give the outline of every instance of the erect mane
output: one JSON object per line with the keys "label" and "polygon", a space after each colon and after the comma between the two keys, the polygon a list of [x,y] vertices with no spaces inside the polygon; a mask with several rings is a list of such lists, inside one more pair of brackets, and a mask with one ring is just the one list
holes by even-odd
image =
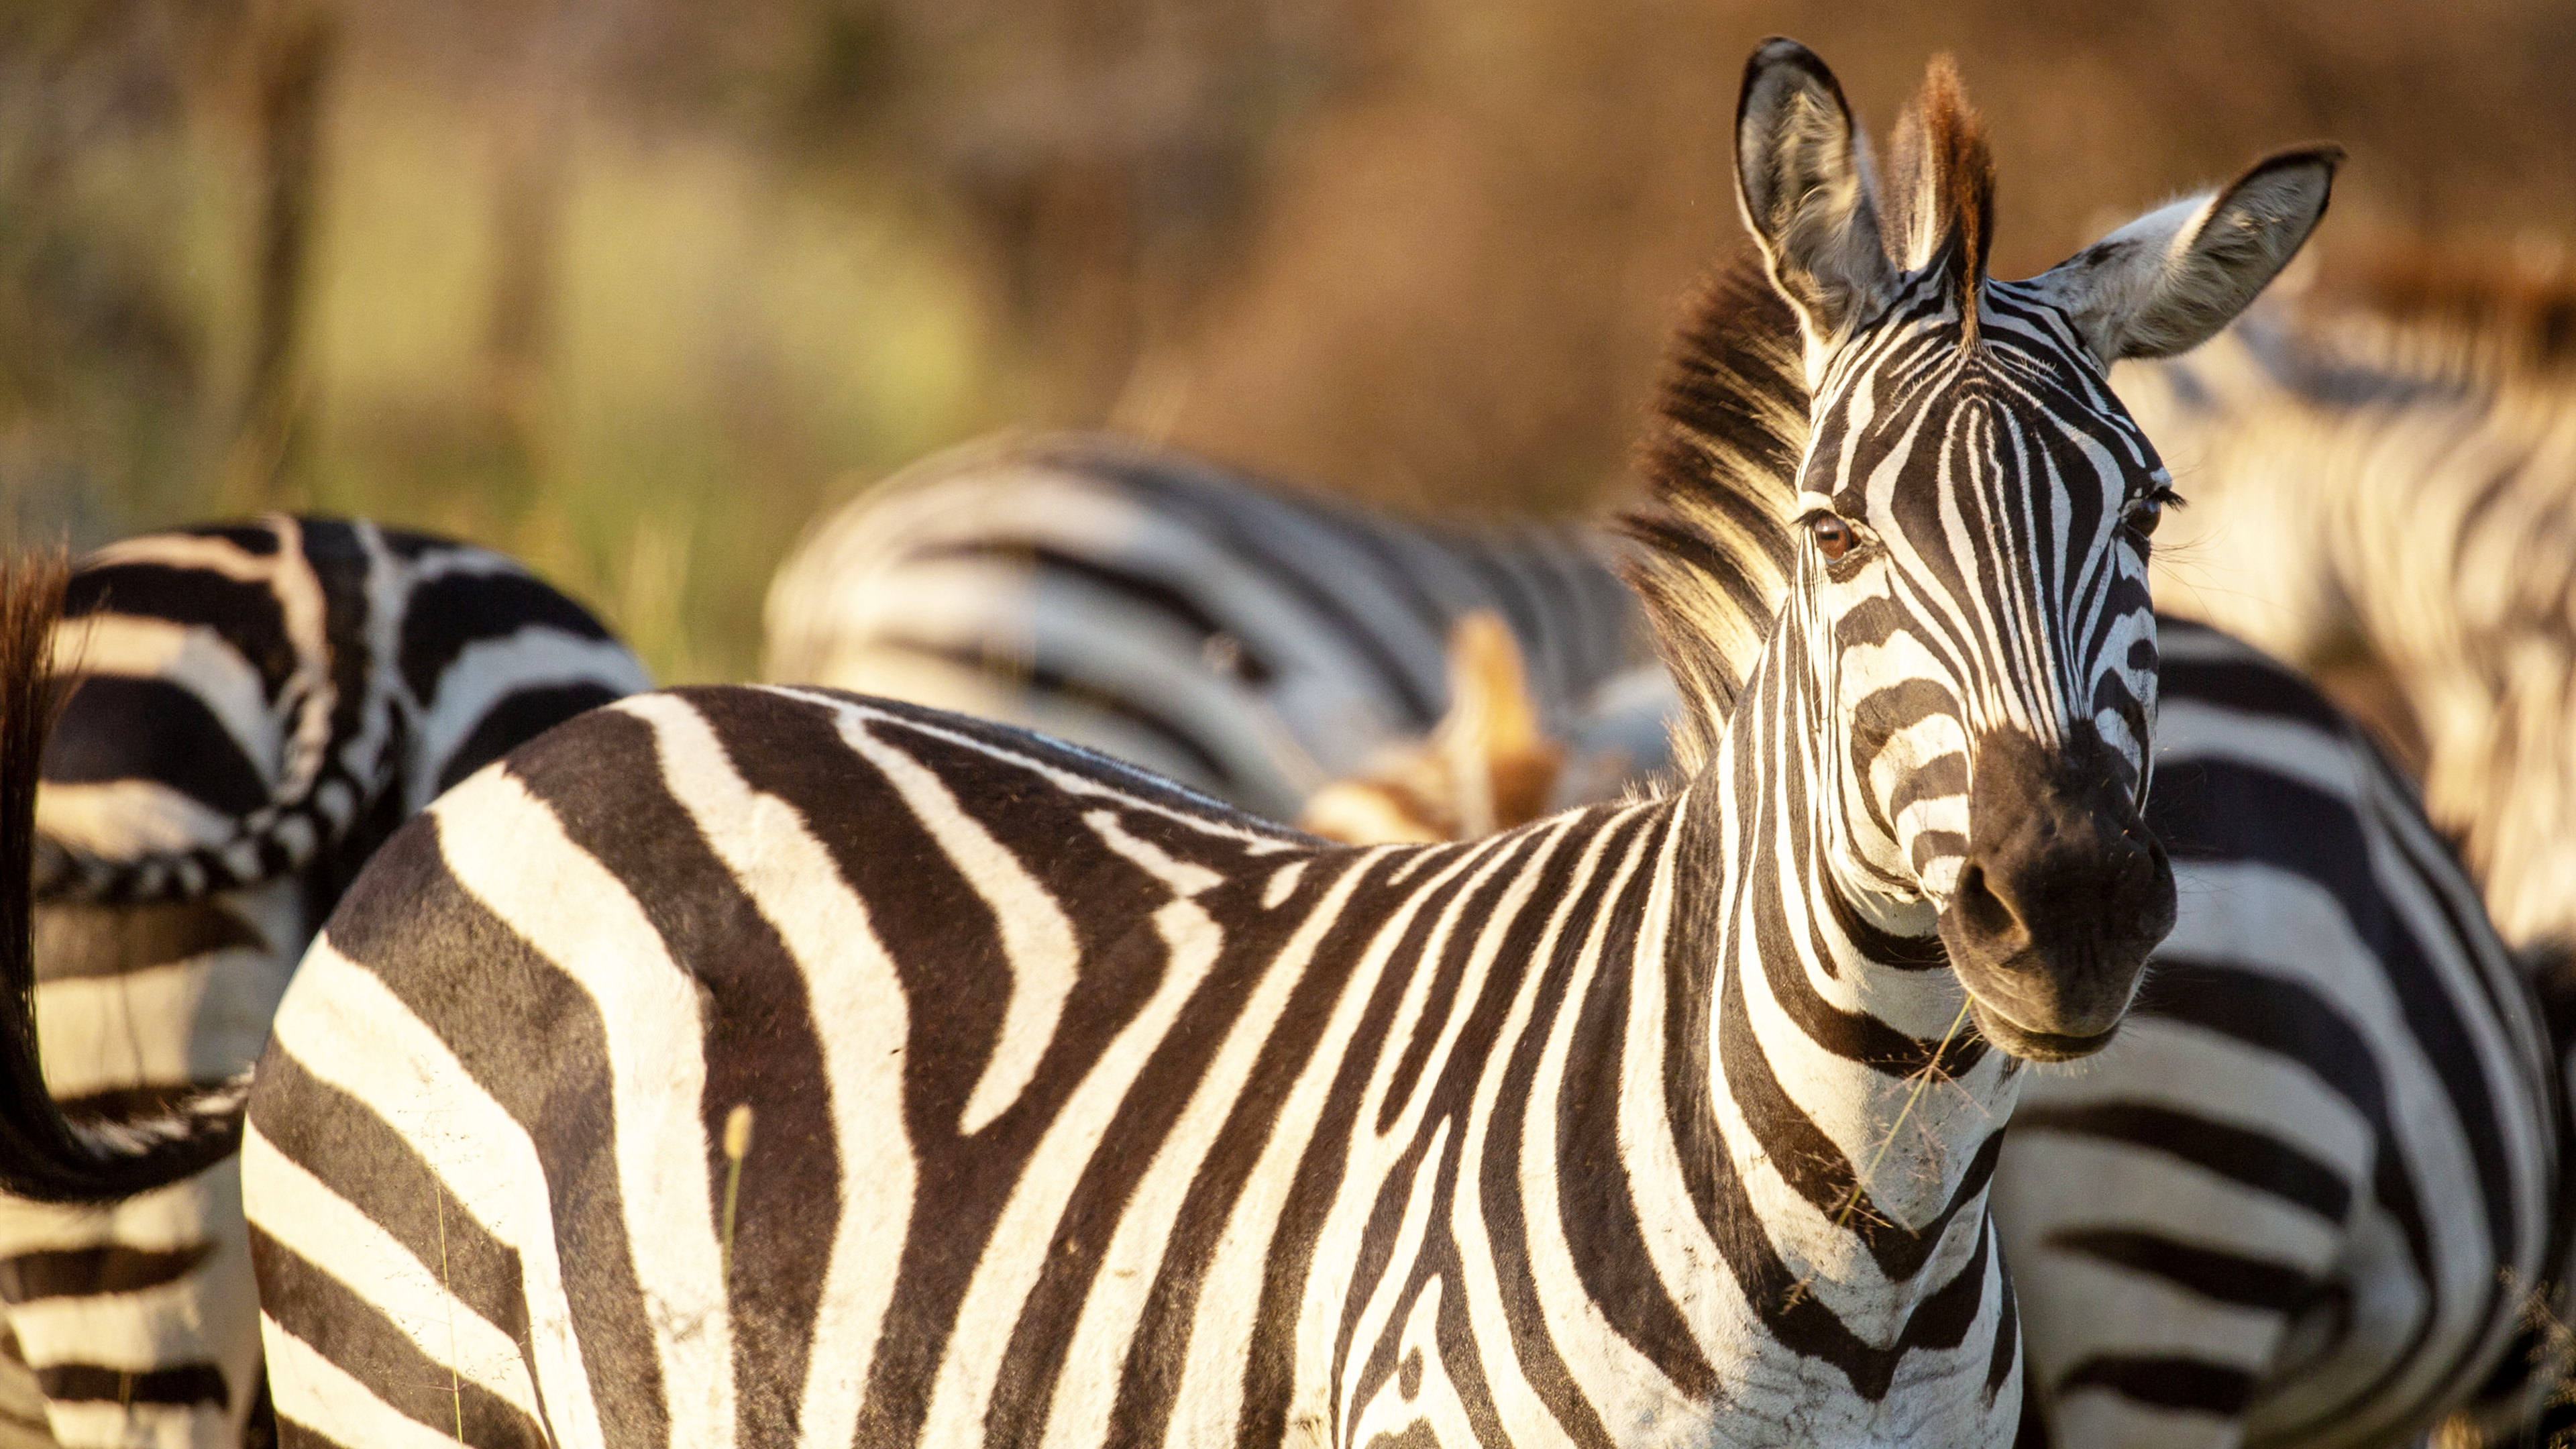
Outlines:
{"label": "erect mane", "polygon": [[1917,96],[1900,117],[1889,152],[1889,183],[1884,193],[1889,213],[1892,258],[1900,269],[1912,273],[1932,264],[1947,244],[1957,243],[1947,259],[1952,296],[1959,302],[1968,340],[1976,333],[1975,292],[1985,278],[1993,234],[1994,170],[1981,116],[1969,102],[1950,55],[1934,56]]}
{"label": "erect mane", "polygon": [[1748,255],[1715,270],[1693,296],[1668,356],[1653,420],[1639,450],[1639,465],[1649,486],[1650,506],[1621,518],[1622,531],[1645,547],[1630,551],[1622,571],[1636,590],[1687,708],[1673,740],[1678,767],[1691,774],[1708,760],[1787,589],[1794,557],[1790,527],[1810,419],[1799,324],[1755,257]]}
{"label": "erect mane", "polygon": [[2445,246],[2419,241],[2381,241],[2330,258],[2295,307],[2330,342],[2364,353],[2363,360],[2430,382],[2472,387],[2576,381],[2576,258],[2561,254],[2538,256],[2496,248]]}

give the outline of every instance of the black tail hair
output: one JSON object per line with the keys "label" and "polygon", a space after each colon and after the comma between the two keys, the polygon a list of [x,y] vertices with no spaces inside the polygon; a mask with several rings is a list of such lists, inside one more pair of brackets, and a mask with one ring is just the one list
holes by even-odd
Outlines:
{"label": "black tail hair", "polygon": [[68,568],[61,550],[13,555],[0,565],[0,1191],[50,1203],[97,1203],[120,1199],[192,1176],[236,1149],[248,1078],[200,1094],[150,1119],[75,1124],[62,1113],[47,1088],[41,1065],[34,1012],[33,883],[36,801],[44,747],[61,703],[52,667],[55,627],[61,616]]}

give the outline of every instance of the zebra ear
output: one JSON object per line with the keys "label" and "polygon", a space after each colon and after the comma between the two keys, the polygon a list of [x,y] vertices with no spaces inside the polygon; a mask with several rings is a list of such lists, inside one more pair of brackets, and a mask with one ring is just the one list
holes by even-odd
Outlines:
{"label": "zebra ear", "polygon": [[2263,160],[2217,194],[2178,201],[2135,220],[2035,280],[2046,298],[2066,312],[2104,365],[2126,358],[2164,357],[2194,348],[2231,322],[2297,253],[2326,211],[2333,177],[2345,154],[2338,146],[2325,145],[2280,153]]}
{"label": "zebra ear", "polygon": [[1737,169],[1739,202],[1776,286],[1800,313],[1812,354],[1891,289],[1896,273],[1883,248],[1868,155],[1836,79],[1818,56],[1796,41],[1775,37],[1760,46],[1747,63],[1737,116]]}

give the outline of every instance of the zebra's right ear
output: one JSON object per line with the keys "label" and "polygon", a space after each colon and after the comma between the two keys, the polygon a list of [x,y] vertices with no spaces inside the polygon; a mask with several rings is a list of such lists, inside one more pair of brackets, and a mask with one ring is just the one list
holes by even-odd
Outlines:
{"label": "zebra's right ear", "polygon": [[1819,57],[1795,40],[1775,37],[1758,48],[1747,64],[1738,110],[1736,148],[1738,195],[1746,224],[1756,237],[1775,285],[1802,316],[1811,360],[1892,289],[1897,275],[1883,248],[1868,154],[1835,77]]}
{"label": "zebra's right ear", "polygon": [[2328,144],[2285,152],[2264,159],[2215,195],[2185,199],[2142,216],[2033,281],[2048,301],[2064,310],[2105,367],[2124,358],[2166,357],[2195,347],[2229,324],[2294,257],[2323,216],[2343,150]]}

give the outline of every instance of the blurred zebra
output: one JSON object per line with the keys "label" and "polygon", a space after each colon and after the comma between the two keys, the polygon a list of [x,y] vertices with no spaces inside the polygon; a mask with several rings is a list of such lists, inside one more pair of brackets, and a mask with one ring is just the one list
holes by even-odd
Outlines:
{"label": "blurred zebra", "polygon": [[[35,1003],[47,1083],[68,1116],[90,1124],[143,1123],[243,1072],[260,1050],[290,970],[349,880],[385,835],[447,787],[552,724],[650,685],[641,664],[580,607],[500,554],[362,522],[271,516],[250,523],[178,530],[121,541],[89,557],[70,576],[54,656],[75,683],[45,751],[35,811]],[[11,1332],[49,1402],[53,1433],[66,1446],[235,1446],[254,1414],[261,1384],[257,1313],[234,1158],[110,1207],[71,1207],[0,1197],[0,1286]]]}
{"label": "blurred zebra", "polygon": [[1447,643],[1470,611],[1492,611],[1510,624],[1542,722],[1584,759],[1623,755],[1632,775],[1661,767],[1672,693],[1602,541],[1570,529],[1529,526],[1480,532],[1403,523],[1110,436],[1058,434],[990,439],[920,463],[825,521],[778,573],[768,601],[768,678],[824,684],[995,718],[1099,749],[1271,818],[1294,819],[1317,787],[1367,770],[1430,733],[1447,708]]}
{"label": "blurred zebra", "polygon": [[[937,711],[815,690],[687,690],[596,710],[465,783],[380,851],[296,976],[254,1091],[245,1173],[281,1419],[339,1444],[1446,1443],[2010,1444],[2019,1414],[2019,1334],[1983,1199],[2025,1060],[2077,1057],[2107,1043],[2173,907],[2171,874],[2134,813],[2149,762],[2156,667],[2143,544],[2166,480],[2099,377],[2104,360],[2219,326],[2301,243],[2325,201],[2330,155],[2276,157],[2212,206],[2168,209],[2029,283],[1984,279],[1991,180],[1975,122],[1940,66],[1896,152],[1918,184],[1895,191],[1884,250],[1873,180],[1836,83],[1811,52],[1773,40],[1748,65],[1737,130],[1744,207],[1817,341],[1819,435],[1797,516],[1775,522],[1796,567],[1770,637],[1688,790],[1460,845],[1325,848],[1085,750]],[[103,1142],[65,1128],[0,1031],[0,1171],[68,1196],[194,1164],[230,1134],[198,1115],[161,1140]],[[34,670],[0,628],[0,687],[24,699]],[[1669,648],[1710,648],[1688,611],[1661,619]]]}
{"label": "blurred zebra", "polygon": [[2558,957],[2576,953],[2576,601],[2576,374],[2567,364],[2569,292],[2531,289],[2511,275],[2438,258],[2406,268],[2377,267],[2320,280],[2314,302],[2266,305],[2192,356],[2126,370],[2117,382],[2193,499],[2158,570],[2160,599],[2313,671],[2394,685],[2398,737],[2417,731],[2428,808],[2462,843],[2499,929],[2518,946]]}

